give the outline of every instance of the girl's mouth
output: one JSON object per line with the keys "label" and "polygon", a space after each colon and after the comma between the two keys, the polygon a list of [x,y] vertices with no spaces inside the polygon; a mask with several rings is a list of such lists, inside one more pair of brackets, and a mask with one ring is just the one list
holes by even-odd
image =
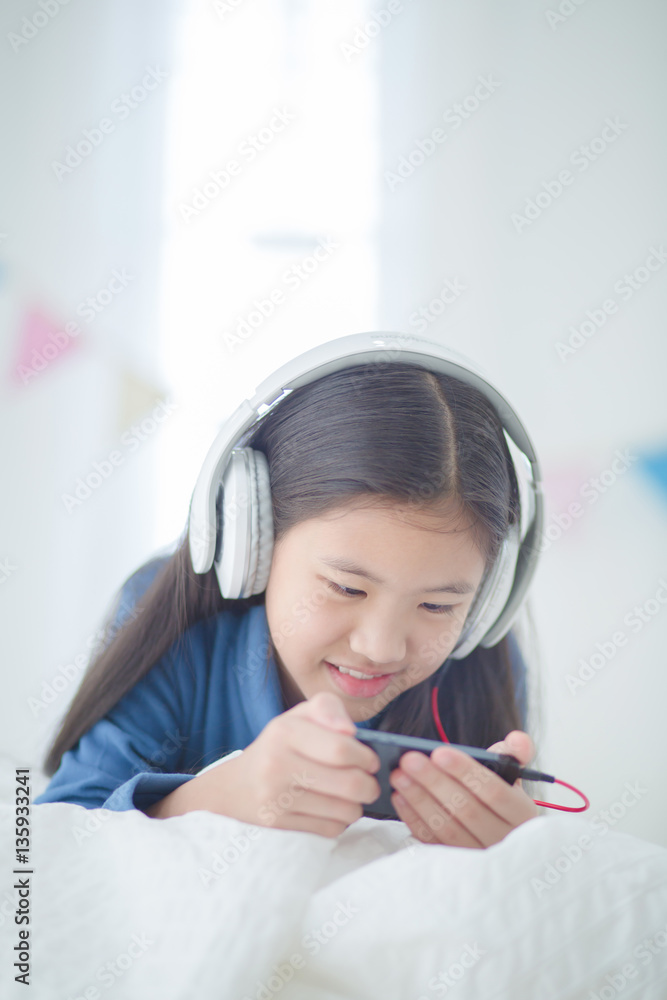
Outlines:
{"label": "girl's mouth", "polygon": [[388,685],[394,675],[393,673],[371,677],[367,680],[362,680],[342,672],[334,665],[325,660],[324,662],[333,681],[337,688],[347,695],[355,697],[372,697],[383,691]]}

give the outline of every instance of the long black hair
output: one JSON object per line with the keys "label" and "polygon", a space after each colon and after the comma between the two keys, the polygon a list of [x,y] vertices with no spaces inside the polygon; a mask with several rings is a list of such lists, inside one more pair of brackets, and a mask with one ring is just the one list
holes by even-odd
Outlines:
{"label": "long black hair", "polygon": [[[511,527],[520,517],[520,499],[514,469],[498,415],[482,392],[451,376],[433,373],[411,363],[365,363],[338,371],[293,390],[260,420],[243,444],[263,452],[269,463],[275,542],[296,524],[347,504],[383,504],[434,514],[453,502],[471,528],[489,567]],[[175,642],[187,652],[188,628],[225,610],[239,616],[265,599],[264,593],[236,600],[222,598],[214,568],[199,576],[192,568],[186,528],[172,556],[168,558],[121,628],[110,630],[93,657],[45,759],[44,772],[52,776],[64,754],[135,685]],[[439,739],[432,717],[430,696],[432,685],[440,680],[438,700],[441,721],[451,742],[487,747],[521,726],[510,663],[507,636],[490,649],[478,647],[462,660],[446,660],[431,677],[400,693],[390,692],[379,729]],[[291,707],[282,667],[276,657],[285,709]],[[273,647],[270,642],[266,658],[267,671]]]}

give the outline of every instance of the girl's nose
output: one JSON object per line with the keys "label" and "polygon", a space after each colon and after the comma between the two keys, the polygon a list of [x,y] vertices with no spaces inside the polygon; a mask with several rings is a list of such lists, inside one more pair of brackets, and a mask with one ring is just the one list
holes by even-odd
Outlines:
{"label": "girl's nose", "polygon": [[371,617],[368,613],[361,616],[350,631],[349,638],[350,651],[379,666],[385,665],[392,667],[405,661],[407,646],[405,633],[402,624],[388,615],[377,614]]}

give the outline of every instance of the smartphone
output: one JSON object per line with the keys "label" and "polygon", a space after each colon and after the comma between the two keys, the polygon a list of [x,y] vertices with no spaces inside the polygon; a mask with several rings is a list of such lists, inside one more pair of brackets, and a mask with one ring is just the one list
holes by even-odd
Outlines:
{"label": "smartphone", "polygon": [[494,753],[480,748],[385,732],[356,727],[356,738],[369,745],[379,756],[382,765],[375,775],[380,785],[381,791],[380,796],[372,803],[364,805],[363,816],[379,819],[400,819],[391,802],[391,795],[394,790],[389,781],[389,775],[398,765],[403,753],[413,750],[421,751],[429,756],[434,749],[443,746],[449,746],[464,752],[497,774],[510,784],[514,783],[518,777],[528,776],[518,760],[511,755]]}

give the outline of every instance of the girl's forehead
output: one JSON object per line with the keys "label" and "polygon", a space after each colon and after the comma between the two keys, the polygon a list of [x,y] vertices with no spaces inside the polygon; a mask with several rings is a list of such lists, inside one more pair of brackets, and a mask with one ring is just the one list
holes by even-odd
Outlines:
{"label": "girl's forehead", "polygon": [[370,527],[390,524],[396,527],[404,525],[408,528],[440,533],[445,532],[467,531],[474,527],[474,522],[469,513],[465,512],[460,503],[453,500],[441,503],[438,507],[398,500],[390,501],[382,501],[378,499],[353,502],[342,504],[325,512],[319,517],[312,519],[314,525],[327,526],[338,523],[348,525],[365,523]]}
{"label": "girl's forehead", "polygon": [[361,551],[381,560],[396,555],[404,559],[409,555],[415,559],[428,560],[432,554],[434,558],[451,556],[455,553],[483,554],[484,544],[468,518],[460,516],[422,517],[412,511],[391,511],[381,507],[376,508],[367,507],[359,509],[340,510],[301,522],[287,532],[286,538],[304,554],[317,555],[324,552],[354,557]]}
{"label": "girl's forehead", "polygon": [[368,501],[363,503],[342,504],[321,514],[296,524],[282,537],[291,549],[295,544],[301,553],[316,556],[325,551],[330,555],[356,556],[360,549],[378,558],[398,556],[402,559],[411,556],[424,560],[455,557],[487,563],[489,538],[485,527],[475,522],[471,514],[455,503],[435,509],[420,509],[413,505],[402,503],[373,503]]}

